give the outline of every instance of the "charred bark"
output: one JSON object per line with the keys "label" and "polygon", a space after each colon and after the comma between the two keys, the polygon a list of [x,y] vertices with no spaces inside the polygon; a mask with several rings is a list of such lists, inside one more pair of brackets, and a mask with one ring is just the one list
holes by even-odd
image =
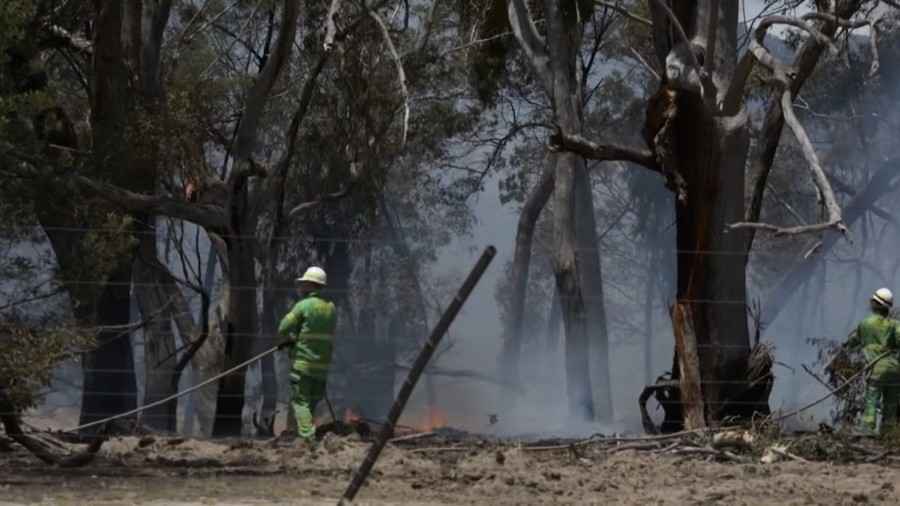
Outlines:
{"label": "charred bark", "polygon": [[[686,308],[684,321],[675,320],[675,334],[686,336],[689,329],[695,334],[707,421],[714,423],[731,414],[723,411],[726,401],[741,394],[746,385],[746,373],[750,347],[746,313],[745,243],[742,234],[726,231],[727,225],[742,217],[744,188],[744,164],[749,146],[749,135],[744,114],[731,118],[712,118],[697,99],[683,95],[679,99],[675,143],[680,170],[686,185],[687,198],[676,203],[677,234],[677,305]],[[678,366],[672,373],[684,383],[691,380],[679,376],[679,372],[691,366]],[[689,402],[682,387],[682,401]],[[700,407],[685,407],[687,413]],[[759,399],[764,405],[768,399]]]}

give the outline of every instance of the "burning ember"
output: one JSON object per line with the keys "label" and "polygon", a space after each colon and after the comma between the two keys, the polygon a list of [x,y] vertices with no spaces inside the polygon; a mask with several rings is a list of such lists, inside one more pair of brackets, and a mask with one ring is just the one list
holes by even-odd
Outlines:
{"label": "burning ember", "polygon": [[351,425],[358,424],[362,419],[360,415],[359,415],[350,408],[346,408],[343,419],[344,423]]}

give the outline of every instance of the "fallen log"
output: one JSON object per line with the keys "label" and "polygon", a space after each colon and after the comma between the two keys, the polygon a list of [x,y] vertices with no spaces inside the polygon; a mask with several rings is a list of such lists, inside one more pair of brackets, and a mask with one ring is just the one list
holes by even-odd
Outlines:
{"label": "fallen log", "polygon": [[43,441],[39,438],[31,436],[23,431],[15,407],[4,391],[0,388],[0,420],[8,438],[22,446],[40,460],[48,464],[69,468],[83,466],[91,462],[101,447],[105,439],[101,430],[101,437],[96,437],[88,446],[84,452],[72,453],[61,455],[54,452],[51,446],[65,447],[60,443],[53,440],[53,444]]}

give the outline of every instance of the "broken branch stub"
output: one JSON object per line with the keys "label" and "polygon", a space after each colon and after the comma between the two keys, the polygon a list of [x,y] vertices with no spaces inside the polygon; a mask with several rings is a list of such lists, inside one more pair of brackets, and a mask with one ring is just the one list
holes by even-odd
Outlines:
{"label": "broken branch stub", "polygon": [[495,256],[497,250],[492,246],[488,246],[485,250],[435,327],[418,355],[391,408],[386,421],[359,468],[357,470],[338,504],[343,505],[351,503],[367,478],[385,445],[392,436],[394,427],[403,411],[419,378],[433,355],[444,335],[478,282]]}

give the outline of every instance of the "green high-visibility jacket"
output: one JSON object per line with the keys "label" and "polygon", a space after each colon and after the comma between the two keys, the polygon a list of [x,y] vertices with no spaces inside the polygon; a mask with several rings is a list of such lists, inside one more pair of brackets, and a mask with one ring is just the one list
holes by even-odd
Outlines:
{"label": "green high-visibility jacket", "polygon": [[305,375],[327,380],[328,370],[332,356],[334,335],[336,326],[336,309],[333,303],[322,298],[316,292],[312,292],[295,304],[291,311],[284,317],[280,323],[278,331],[281,335],[297,338],[290,354],[293,361],[292,372],[296,375]]}
{"label": "green high-visibility jacket", "polygon": [[871,361],[887,351],[895,352],[880,360],[872,369],[872,376],[877,379],[887,373],[895,373],[900,371],[900,334],[900,324],[896,320],[873,313],[864,319],[857,327],[848,340],[848,347],[853,350],[861,350],[867,361]]}

